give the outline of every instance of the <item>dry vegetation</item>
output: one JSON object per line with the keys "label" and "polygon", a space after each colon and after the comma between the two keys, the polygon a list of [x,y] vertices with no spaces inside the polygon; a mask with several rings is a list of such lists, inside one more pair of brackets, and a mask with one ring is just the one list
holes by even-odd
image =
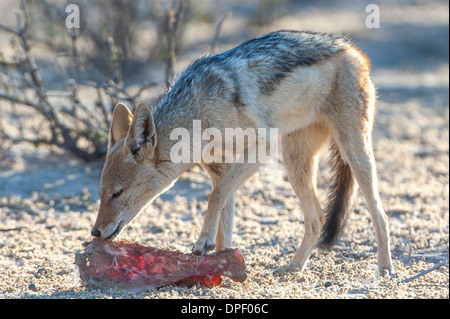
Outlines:
{"label": "dry vegetation", "polygon": [[[0,30],[0,277],[0,298],[359,298],[449,298],[448,268],[444,266],[406,282],[402,282],[440,263],[449,264],[449,186],[448,1],[375,1],[381,8],[381,29],[367,29],[364,24],[367,13],[360,1],[265,1],[190,1],[148,2],[143,6],[130,7],[120,0],[110,1],[80,1],[83,14],[89,15],[77,32],[61,26],[65,18],[64,3],[56,1],[25,1],[25,13],[19,1],[1,1],[0,18],[4,26]],[[111,108],[119,100],[133,107],[142,100],[154,105],[160,98],[172,73],[179,73],[194,59],[211,51],[219,52],[265,32],[285,28],[348,33],[372,59],[373,78],[379,93],[378,114],[374,134],[380,192],[391,226],[393,259],[397,275],[395,279],[377,278],[375,236],[364,200],[361,196],[342,237],[331,253],[315,251],[304,273],[274,274],[272,270],[291,259],[303,234],[303,218],[298,201],[289,185],[281,160],[277,170],[267,175],[255,175],[237,191],[234,242],[246,259],[250,275],[244,285],[225,280],[223,285],[212,289],[168,287],[138,294],[108,289],[88,290],[80,286],[73,255],[89,237],[98,206],[98,187]],[[207,174],[198,167],[183,175],[173,188],[159,198],[124,231],[122,238],[189,252],[199,233],[210,190]],[[323,205],[329,176],[325,153],[319,180],[320,199]],[[18,16],[6,14],[17,10]]]}

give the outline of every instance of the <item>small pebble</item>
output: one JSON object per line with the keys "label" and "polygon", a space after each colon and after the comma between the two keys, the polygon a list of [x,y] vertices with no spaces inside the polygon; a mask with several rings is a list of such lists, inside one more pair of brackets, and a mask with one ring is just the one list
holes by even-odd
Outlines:
{"label": "small pebble", "polygon": [[327,283],[326,281],[324,285],[325,287],[326,288],[331,287],[333,285],[331,281],[327,281]]}
{"label": "small pebble", "polygon": [[37,291],[37,287],[33,284],[30,284],[28,287],[29,290],[33,291]]}

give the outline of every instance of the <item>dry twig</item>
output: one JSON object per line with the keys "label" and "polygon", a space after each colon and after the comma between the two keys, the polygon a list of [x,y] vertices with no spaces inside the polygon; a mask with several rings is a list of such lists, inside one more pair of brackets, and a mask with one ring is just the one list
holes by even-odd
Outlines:
{"label": "dry twig", "polygon": [[178,0],[178,5],[177,3],[176,8],[174,4],[168,11],[167,16],[167,27],[168,49],[168,56],[166,64],[166,86],[170,88],[170,81],[174,74],[174,67],[176,60],[177,38],[180,25],[184,15],[186,9],[188,5],[188,0]]}
{"label": "dry twig", "polygon": [[[106,152],[106,138],[113,106],[120,101],[129,102],[133,108],[138,104],[141,96],[146,90],[159,84],[155,82],[144,83],[133,93],[124,87],[120,70],[111,73],[115,75],[116,81],[106,80],[98,80],[99,76],[90,80],[83,80],[80,76],[80,72],[89,70],[88,77],[97,69],[77,50],[78,33],[63,27],[71,41],[69,52],[65,54],[57,54],[52,63],[66,89],[64,94],[57,93],[58,101],[54,100],[55,94],[48,92],[39,68],[31,51],[30,41],[29,37],[30,23],[28,11],[24,1],[20,2],[20,11],[17,15],[17,28],[12,28],[0,24],[0,32],[5,32],[12,36],[11,42],[15,51],[15,57],[13,61],[0,60],[0,98],[12,103],[14,113],[20,107],[25,106],[43,116],[46,124],[33,132],[33,128],[27,127],[33,134],[25,136],[21,117],[19,121],[19,137],[12,135],[0,124],[2,138],[16,143],[21,142],[28,142],[35,145],[44,144],[55,145],[66,150],[87,161],[103,156]],[[97,93],[97,100],[92,107],[85,104],[80,97],[80,90],[87,87],[94,88]],[[60,16],[56,15],[56,10],[45,0],[40,1],[44,4],[45,14],[49,20],[53,19],[56,25],[65,25]],[[77,73],[76,80],[70,77],[59,61],[60,57],[70,56]],[[121,65],[117,62],[112,68],[120,69]],[[44,134],[45,127],[49,128],[49,134]],[[174,25],[176,30],[179,23]]]}
{"label": "dry twig", "polygon": [[215,35],[213,40],[211,46],[210,50],[211,54],[214,54],[217,48],[220,35],[224,21],[228,18],[231,17],[232,12],[230,11],[228,11],[219,21],[216,26]]}
{"label": "dry twig", "polygon": [[430,268],[419,273],[400,282],[403,283],[409,282],[422,276],[440,268],[441,267],[445,266],[445,267],[449,268],[449,265],[443,262],[436,264]]}

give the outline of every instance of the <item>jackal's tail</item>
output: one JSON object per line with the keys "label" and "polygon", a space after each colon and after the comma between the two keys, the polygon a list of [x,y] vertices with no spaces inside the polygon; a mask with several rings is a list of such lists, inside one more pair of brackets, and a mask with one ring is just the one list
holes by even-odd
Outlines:
{"label": "jackal's tail", "polygon": [[326,220],[322,230],[319,243],[319,247],[325,250],[330,250],[337,240],[343,229],[348,218],[348,211],[352,208],[353,200],[355,196],[357,188],[357,184],[355,179],[348,164],[344,162],[334,141],[331,141],[331,156],[330,160],[333,175],[330,189],[328,197],[328,205],[325,210]]}

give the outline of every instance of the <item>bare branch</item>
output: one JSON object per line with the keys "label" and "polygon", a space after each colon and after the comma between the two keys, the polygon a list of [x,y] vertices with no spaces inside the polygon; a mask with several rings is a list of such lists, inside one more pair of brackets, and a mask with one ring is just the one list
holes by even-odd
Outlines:
{"label": "bare branch", "polygon": [[[139,104],[141,96],[150,88],[162,84],[155,82],[148,82],[132,88],[126,87],[122,80],[122,65],[124,56],[132,55],[133,36],[135,25],[123,25],[127,21],[135,21],[127,18],[137,13],[123,0],[113,0],[112,7],[100,0],[93,5],[99,9],[110,10],[105,14],[111,19],[106,21],[105,28],[75,30],[66,28],[58,4],[45,0],[40,0],[41,7],[29,7],[35,10],[42,10],[41,15],[36,11],[28,12],[27,1],[21,0],[16,18],[16,27],[0,25],[0,32],[11,34],[11,45],[15,51],[11,62],[0,58],[0,99],[13,104],[12,115],[17,114],[20,119],[16,125],[20,133],[5,132],[6,127],[0,127],[0,135],[3,140],[14,143],[25,142],[36,145],[43,144],[55,145],[68,151],[85,160],[93,159],[106,154],[106,138],[113,107],[119,101],[129,102],[133,108]],[[64,87],[63,91],[50,91],[48,84],[44,82],[43,71],[37,63],[33,51],[33,36],[39,37],[39,42],[48,45],[48,49],[55,51],[55,57],[51,62]],[[168,79],[172,76],[175,60],[179,29],[188,1],[184,0],[174,0],[170,19],[170,65],[168,69]],[[35,35],[35,21],[42,21],[62,30],[63,38],[58,38],[58,46],[44,34]],[[87,37],[94,44],[94,54],[90,56],[78,46],[80,36]],[[94,90],[96,99],[92,105],[84,103],[81,92],[85,89]],[[44,116],[45,126],[30,120],[31,125],[23,124],[22,118],[26,117],[32,120],[35,115]],[[67,40],[66,44],[61,52],[60,40]],[[26,107],[32,112],[20,112]],[[128,10],[123,17],[121,8]],[[33,22],[28,18],[33,16]]]}
{"label": "bare branch", "polygon": [[212,54],[216,51],[222,28],[224,22],[227,18],[231,17],[232,13],[231,11],[228,11],[219,21],[216,26],[215,35],[211,45],[210,51]]}
{"label": "bare branch", "polygon": [[15,30],[4,25],[1,25],[0,23],[0,30],[2,30],[9,33],[13,34],[17,36],[20,36],[18,32]]}
{"label": "bare branch", "polygon": [[1,93],[0,94],[0,99],[4,99],[14,103],[17,103],[29,106],[39,111],[41,111],[42,110],[39,104],[33,102],[25,99],[19,98],[15,96],[11,96],[7,94]]}
{"label": "bare branch", "polygon": [[441,262],[436,264],[430,268],[417,274],[402,281],[401,282],[401,283],[405,283],[411,281],[431,272],[438,269],[443,266],[449,268],[449,265],[443,262]]}
{"label": "bare branch", "polygon": [[188,5],[188,0],[179,0],[176,9],[172,7],[169,10],[167,14],[167,26],[168,48],[168,57],[166,65],[166,87],[169,87],[171,79],[174,73],[174,67],[176,60],[176,54],[177,40],[176,42],[178,32],[185,10]]}

